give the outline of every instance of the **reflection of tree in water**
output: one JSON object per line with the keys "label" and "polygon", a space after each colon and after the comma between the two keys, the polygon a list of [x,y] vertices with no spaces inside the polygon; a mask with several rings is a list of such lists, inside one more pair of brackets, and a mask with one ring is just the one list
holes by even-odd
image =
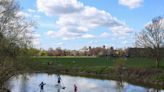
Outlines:
{"label": "reflection of tree in water", "polygon": [[122,92],[123,88],[124,88],[124,84],[122,80],[116,82],[116,87],[115,87],[117,91],[118,92]]}
{"label": "reflection of tree in water", "polygon": [[148,89],[147,92],[162,92],[158,89]]}
{"label": "reflection of tree in water", "polygon": [[[28,92],[28,85],[27,87],[28,78],[26,74],[21,75],[23,76],[19,76],[21,77],[20,80],[20,92]],[[18,85],[17,84],[17,86],[18,86]]]}

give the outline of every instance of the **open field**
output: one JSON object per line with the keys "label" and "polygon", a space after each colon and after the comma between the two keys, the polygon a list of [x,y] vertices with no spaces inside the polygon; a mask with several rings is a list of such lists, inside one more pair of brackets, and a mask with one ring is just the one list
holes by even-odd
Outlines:
{"label": "open field", "polygon": [[[118,60],[119,62],[118,58],[114,58],[100,57],[72,57],[73,56],[69,57],[68,56],[66,57],[33,57],[33,61],[35,62],[39,62],[39,63],[47,65],[48,61],[50,63],[55,63],[57,66],[60,65],[58,66],[71,67],[69,68],[74,67],[81,67],[85,68],[90,67],[94,68],[95,67],[107,67],[105,66],[112,67]],[[145,58],[126,58],[128,59],[122,58],[124,59],[121,59],[125,66],[125,67],[130,68],[154,68],[155,66],[155,61],[151,59]],[[164,68],[164,60],[163,58],[160,62],[160,67],[163,68]]]}

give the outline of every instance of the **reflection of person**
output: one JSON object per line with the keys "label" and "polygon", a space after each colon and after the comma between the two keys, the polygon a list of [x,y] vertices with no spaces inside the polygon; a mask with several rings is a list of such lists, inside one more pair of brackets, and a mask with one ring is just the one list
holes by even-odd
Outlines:
{"label": "reflection of person", "polygon": [[47,85],[45,83],[41,82],[39,86],[40,86],[40,92],[44,92],[44,85]]}
{"label": "reflection of person", "polygon": [[77,92],[77,87],[75,83],[74,86],[74,92]]}
{"label": "reflection of person", "polygon": [[60,92],[60,88],[59,89],[58,87],[57,92]]}

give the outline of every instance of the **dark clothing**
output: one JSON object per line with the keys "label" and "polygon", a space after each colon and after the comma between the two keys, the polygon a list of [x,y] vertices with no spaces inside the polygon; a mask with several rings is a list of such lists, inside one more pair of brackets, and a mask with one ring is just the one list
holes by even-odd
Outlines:
{"label": "dark clothing", "polygon": [[43,89],[44,89],[43,85],[41,85],[40,88]]}
{"label": "dark clothing", "polygon": [[77,92],[77,87],[74,83],[74,92]]}
{"label": "dark clothing", "polygon": [[60,80],[58,78],[58,83],[60,83]]}
{"label": "dark clothing", "polygon": [[41,90],[45,89],[44,88],[44,85],[47,85],[45,83],[41,82],[40,86],[39,84]]}
{"label": "dark clothing", "polygon": [[58,77],[58,85],[61,81],[61,78],[59,74]]}

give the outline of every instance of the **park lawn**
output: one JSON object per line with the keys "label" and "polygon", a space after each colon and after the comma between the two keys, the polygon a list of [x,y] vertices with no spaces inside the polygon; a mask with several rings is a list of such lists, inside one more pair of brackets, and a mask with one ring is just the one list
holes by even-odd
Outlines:
{"label": "park lawn", "polygon": [[[47,57],[34,57],[32,58],[34,62],[38,62],[38,64],[47,65],[48,61],[50,63],[54,63],[54,65],[59,66],[70,68],[94,68],[92,69],[107,67],[113,67],[116,62],[117,62],[118,58],[114,58],[100,57],[95,57],[81,56],[83,57],[78,56],[72,57],[74,56],[69,56],[63,57],[65,56],[59,57],[53,57],[55,56],[49,57],[49,56]],[[125,65],[125,67],[132,68],[154,68],[155,66],[155,61],[151,59],[145,58],[129,58],[125,59],[122,59]],[[164,67],[164,60],[163,58],[160,62],[160,65],[163,69]]]}
{"label": "park lawn", "polygon": [[45,58],[41,57],[37,57],[33,58],[34,63],[35,62],[39,62],[39,64],[47,66],[47,63],[50,62],[51,64],[51,62],[55,65],[53,66],[57,66],[65,68],[74,68],[78,69],[76,68],[81,69],[93,69],[100,68],[108,66],[112,66],[113,65],[113,61],[109,60],[106,59],[108,58],[104,58],[100,57],[99,58],[95,57],[68,57],[70,58],[66,57],[56,57],[58,58],[54,57],[43,57]]}

